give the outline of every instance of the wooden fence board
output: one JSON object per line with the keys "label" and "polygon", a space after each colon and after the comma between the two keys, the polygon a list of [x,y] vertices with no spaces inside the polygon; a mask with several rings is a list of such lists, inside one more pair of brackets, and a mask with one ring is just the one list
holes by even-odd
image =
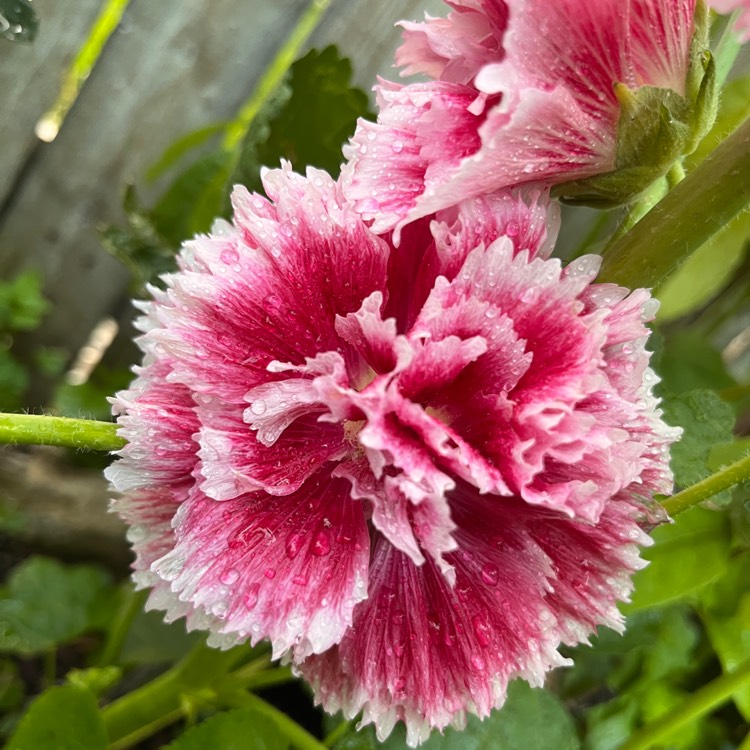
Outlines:
{"label": "wooden fence board", "polygon": [[[265,67],[308,3],[303,0],[255,0],[239,3],[235,0],[164,0],[132,0],[120,27],[110,40],[54,143],[42,144],[36,161],[20,186],[0,231],[0,276],[8,278],[30,265],[41,269],[54,310],[26,347],[57,346],[72,352],[82,345],[98,320],[122,303],[129,277],[124,269],[101,249],[97,227],[103,223],[121,222],[120,198],[123,186],[128,180],[141,180],[148,166],[180,135],[206,124],[230,118],[250,93]],[[310,42],[318,46],[334,42],[356,59],[357,78],[364,85],[372,83],[376,70],[387,69],[400,32],[391,26],[402,15],[420,17],[424,2],[337,0]]]}
{"label": "wooden fence board", "polygon": [[103,0],[76,0],[74,5],[56,0],[35,0],[34,7],[40,19],[39,33],[33,44],[12,43],[0,39],[0,86],[2,101],[0,107],[0,205],[2,205],[20,170],[37,142],[33,129],[38,120],[54,103],[59,92],[63,72],[86,37]]}

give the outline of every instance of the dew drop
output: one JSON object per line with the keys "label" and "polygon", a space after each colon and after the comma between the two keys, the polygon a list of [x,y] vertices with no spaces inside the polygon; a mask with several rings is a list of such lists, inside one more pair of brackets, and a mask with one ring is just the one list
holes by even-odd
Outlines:
{"label": "dew drop", "polygon": [[322,557],[328,555],[331,551],[331,544],[329,535],[324,531],[320,531],[316,536],[311,547],[312,554]]}
{"label": "dew drop", "polygon": [[263,415],[267,409],[266,401],[262,400],[257,400],[252,403],[250,409],[253,414],[257,416]]}
{"label": "dew drop", "polygon": [[481,570],[481,577],[484,583],[493,587],[497,585],[499,578],[499,570],[497,565],[493,563],[486,563]]}
{"label": "dew drop", "polygon": [[395,140],[391,145],[391,150],[392,148],[393,153],[398,154],[402,152],[404,146],[403,141],[399,140]]}
{"label": "dew drop", "polygon": [[239,572],[233,568],[229,568],[222,573],[219,579],[221,583],[226,585],[230,585],[234,583],[238,580],[239,576]]}
{"label": "dew drop", "polygon": [[480,645],[485,646],[491,645],[492,637],[492,633],[491,629],[484,619],[479,616],[475,616],[472,621],[475,634]]}
{"label": "dew drop", "polygon": [[515,221],[511,221],[507,223],[505,230],[506,235],[510,237],[514,237],[518,236],[520,230],[518,225]]}
{"label": "dew drop", "polygon": [[479,671],[484,671],[485,667],[485,662],[483,658],[477,655],[471,656],[471,663],[473,667]]}
{"label": "dew drop", "polygon": [[300,551],[305,537],[299,533],[292,533],[287,539],[285,545],[285,550],[289,559],[294,559]]}
{"label": "dew drop", "polygon": [[267,568],[264,572],[265,577],[269,579],[270,580],[276,577],[276,573],[275,569],[271,568]]}
{"label": "dew drop", "polygon": [[235,263],[239,260],[239,255],[236,250],[227,248],[221,252],[220,258],[223,263],[227,265],[231,265]]}

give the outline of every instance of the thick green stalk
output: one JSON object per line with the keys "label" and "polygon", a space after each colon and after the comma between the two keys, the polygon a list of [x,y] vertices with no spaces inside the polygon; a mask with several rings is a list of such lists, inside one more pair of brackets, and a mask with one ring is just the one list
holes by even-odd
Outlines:
{"label": "thick green stalk", "polygon": [[618,750],[646,750],[656,745],[673,732],[705,715],[726,701],[739,689],[750,681],[750,661],[747,661],[737,669],[714,680],[701,688],[680,704],[655,721],[645,726],[630,737]]}
{"label": "thick green stalk", "polygon": [[724,490],[750,478],[750,455],[743,458],[667,499],[663,501],[662,505],[670,516],[674,516],[700,503]]}
{"label": "thick green stalk", "polygon": [[629,287],[657,287],[688,257],[750,203],[750,118],[730,135],[700,164],[629,231],[615,242],[605,254],[598,281],[613,282]]}
{"label": "thick green stalk", "polygon": [[117,424],[91,420],[35,415],[0,413],[0,444],[23,445],[45,445],[104,451],[117,451],[125,445],[125,441],[116,434]]}

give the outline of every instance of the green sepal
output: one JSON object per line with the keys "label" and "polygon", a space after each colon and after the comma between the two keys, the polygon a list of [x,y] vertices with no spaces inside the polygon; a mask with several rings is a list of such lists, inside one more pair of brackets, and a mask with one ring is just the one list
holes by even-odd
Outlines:
{"label": "green sepal", "polygon": [[716,65],[708,46],[709,15],[703,0],[698,1],[695,14],[695,30],[691,46],[684,96],[668,88],[645,86],[632,90],[618,81],[613,86],[621,107],[618,121],[614,171],[559,185],[553,191],[553,195],[565,203],[605,209],[634,203],[652,183],[665,175],[673,165],[686,155],[692,153],[714,123],[718,105]]}

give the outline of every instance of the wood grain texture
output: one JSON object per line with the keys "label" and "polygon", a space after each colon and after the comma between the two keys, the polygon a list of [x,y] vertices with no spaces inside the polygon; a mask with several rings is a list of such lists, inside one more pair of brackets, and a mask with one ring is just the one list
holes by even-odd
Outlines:
{"label": "wood grain texture", "polygon": [[34,7],[40,21],[39,31],[34,44],[11,43],[0,39],[0,87],[2,99],[0,110],[0,206],[3,203],[27,158],[37,143],[34,128],[38,120],[54,103],[60,89],[62,74],[85,38],[103,0],[76,0],[75,6],[56,0],[35,0]]}
{"label": "wood grain texture", "polygon": [[[9,278],[30,265],[41,269],[54,311],[25,344],[27,350],[42,346],[57,346],[74,353],[102,317],[125,305],[128,276],[121,265],[102,250],[98,237],[99,225],[122,222],[120,203],[126,181],[142,182],[145,171],[177,137],[209,123],[229,119],[252,91],[260,75],[307,5],[306,0],[213,0],[210,4],[199,0],[132,0],[119,29],[114,33],[54,142],[40,145],[34,163],[16,187],[12,205],[0,227],[0,277]],[[389,66],[401,32],[392,25],[400,17],[421,18],[423,7],[439,5],[435,1],[336,0],[309,43],[314,47],[336,42],[344,53],[354,57],[357,82],[369,89],[377,71],[393,76]]]}

